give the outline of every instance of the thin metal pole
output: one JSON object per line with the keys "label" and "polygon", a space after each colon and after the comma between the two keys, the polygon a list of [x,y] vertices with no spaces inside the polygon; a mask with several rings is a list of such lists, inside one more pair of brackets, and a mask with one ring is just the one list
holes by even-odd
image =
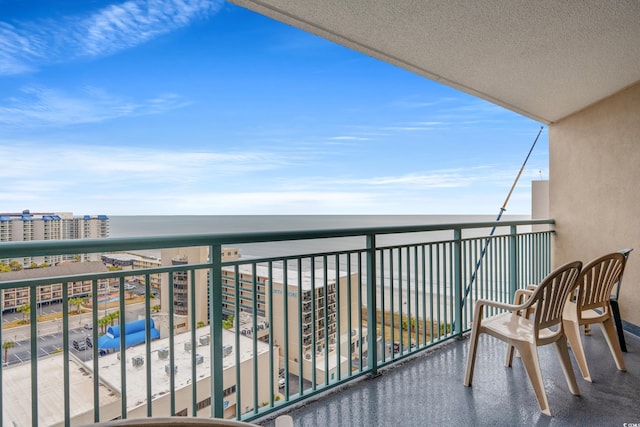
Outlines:
{"label": "thin metal pole", "polygon": [[[508,202],[513,192],[529,158],[539,138],[543,129],[542,125],[523,163],[515,179],[505,200],[495,221],[499,222],[506,209]],[[469,293],[472,285],[476,277],[487,249],[491,241],[491,237],[493,236],[497,227],[495,224],[485,242],[485,245],[482,250],[469,283],[466,288],[461,301],[461,306],[464,307],[465,300]]]}

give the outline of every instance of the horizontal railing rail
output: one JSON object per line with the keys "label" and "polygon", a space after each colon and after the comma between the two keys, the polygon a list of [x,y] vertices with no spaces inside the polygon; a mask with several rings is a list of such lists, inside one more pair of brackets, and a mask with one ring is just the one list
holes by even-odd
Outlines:
{"label": "horizontal railing rail", "polygon": [[[41,277],[4,279],[0,272],[0,322],[4,321],[5,300],[26,301],[22,326],[0,330],[0,341],[5,344],[1,374],[0,425],[14,420],[12,393],[31,405],[31,425],[87,423],[117,418],[181,415],[252,420],[365,375],[375,375],[379,369],[440,342],[468,332],[474,300],[488,297],[508,302],[516,289],[541,280],[549,272],[553,220],[509,221],[343,229],[122,238],[64,241],[0,242],[0,261],[51,255],[99,254],[143,250],[163,250],[161,266]],[[291,241],[310,241],[309,247],[283,254],[224,260],[224,246]],[[60,320],[47,321],[36,312],[45,304],[37,299],[44,286],[62,284]],[[54,378],[55,369],[61,370],[63,405],[57,407],[59,414],[51,414],[43,384]],[[13,376],[27,372],[31,379],[28,390],[10,390]],[[53,355],[43,358],[42,340],[61,339]],[[312,242],[335,238],[335,249],[316,249]],[[91,304],[68,297],[74,285],[82,287],[78,294],[90,298]],[[79,398],[90,399],[91,411],[80,410],[76,388],[82,388]],[[24,363],[15,363],[21,347],[30,348]],[[134,344],[128,330],[137,327],[140,334]],[[161,277],[159,290],[151,286],[152,277]],[[542,231],[530,231],[533,225],[549,227]],[[499,226],[497,234],[488,236],[494,226]],[[190,248],[206,248],[199,252],[189,252]],[[43,372],[50,363],[56,367]]]}

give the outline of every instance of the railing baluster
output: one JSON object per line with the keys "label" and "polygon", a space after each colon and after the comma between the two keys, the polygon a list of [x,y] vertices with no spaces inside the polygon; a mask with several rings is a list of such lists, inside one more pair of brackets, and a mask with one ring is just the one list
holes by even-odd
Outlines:
{"label": "railing baluster", "polygon": [[151,319],[151,309],[150,305],[151,295],[150,275],[148,273],[144,275],[145,279],[145,317],[146,321],[145,340],[145,351],[147,363],[145,367],[146,373],[146,394],[147,400],[146,404],[147,408],[147,416],[151,418],[153,414],[152,405],[152,384],[151,380],[152,376],[151,365],[151,327],[150,323]]}
{"label": "railing baluster", "polygon": [[91,333],[92,344],[93,380],[93,390],[94,412],[94,422],[100,422],[100,402],[99,395],[100,385],[98,351],[98,282],[95,278],[92,282],[92,317],[92,335]]}
{"label": "railing baluster", "polygon": [[454,301],[456,301],[455,308],[455,335],[462,338],[462,303],[463,293],[462,276],[461,253],[461,229],[454,229],[454,251],[453,258],[454,280]]}
{"label": "railing baluster", "polygon": [[[197,417],[197,405],[198,401],[197,396],[197,375],[196,352],[197,354],[196,333],[197,326],[196,319],[196,273],[195,269],[191,271],[189,283],[189,303],[191,307],[189,311],[190,324],[191,324],[190,330],[191,348],[191,390],[192,398],[191,407],[192,417]],[[149,330],[147,326],[147,333]]]}
{"label": "railing baluster", "polygon": [[[377,353],[377,339],[376,316],[376,242],[375,235],[367,235],[367,321],[368,335],[369,339],[367,348],[368,362],[368,366],[369,372],[373,375],[377,375],[377,366],[378,362]],[[383,346],[382,350],[384,355],[385,348],[383,339]],[[384,296],[384,290],[380,293]],[[382,319],[384,319],[384,313],[382,313]],[[382,333],[384,337],[384,331]]]}
{"label": "railing baluster", "polygon": [[[63,383],[64,403],[64,420],[65,426],[70,426],[70,370],[69,366],[70,360],[69,323],[69,310],[68,301],[69,297],[68,290],[68,283],[62,283],[62,303],[63,325],[63,366],[64,379]],[[36,426],[38,422],[37,416],[32,416],[32,425]],[[34,387],[33,378],[32,376],[32,388]],[[33,370],[34,363],[32,363],[32,368]],[[32,406],[34,402],[32,399]]]}

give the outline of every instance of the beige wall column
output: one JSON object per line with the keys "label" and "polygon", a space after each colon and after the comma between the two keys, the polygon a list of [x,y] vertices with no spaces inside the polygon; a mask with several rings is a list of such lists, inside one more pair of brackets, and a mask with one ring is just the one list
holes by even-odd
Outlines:
{"label": "beige wall column", "polygon": [[[549,180],[535,180],[531,182],[531,198],[532,202],[531,211],[531,219],[547,219],[551,217],[549,209]],[[533,231],[541,231],[550,229],[548,225],[534,225],[532,228]]]}
{"label": "beige wall column", "polygon": [[623,320],[640,326],[640,263],[640,82],[586,109],[550,126],[549,130],[550,172],[550,214],[556,221],[556,237],[554,241],[554,266],[577,258],[585,263],[600,255],[629,247],[636,249],[630,256],[622,286],[620,304]]}

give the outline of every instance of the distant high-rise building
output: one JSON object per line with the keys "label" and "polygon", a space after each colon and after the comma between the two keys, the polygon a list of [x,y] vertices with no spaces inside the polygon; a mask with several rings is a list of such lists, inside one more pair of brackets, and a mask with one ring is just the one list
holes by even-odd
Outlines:
{"label": "distant high-rise building", "polygon": [[[74,217],[71,212],[55,213],[33,213],[28,210],[24,210],[20,213],[0,213],[0,242],[32,241],[37,240],[63,240],[97,238],[105,238],[109,236],[109,218],[105,215],[92,216],[88,215]],[[44,263],[52,265],[64,260],[80,258],[81,261],[93,261],[100,260],[100,254],[77,254],[77,255],[30,257],[15,259],[0,259],[0,262],[9,263],[15,260],[26,267],[33,263],[40,264]]]}

